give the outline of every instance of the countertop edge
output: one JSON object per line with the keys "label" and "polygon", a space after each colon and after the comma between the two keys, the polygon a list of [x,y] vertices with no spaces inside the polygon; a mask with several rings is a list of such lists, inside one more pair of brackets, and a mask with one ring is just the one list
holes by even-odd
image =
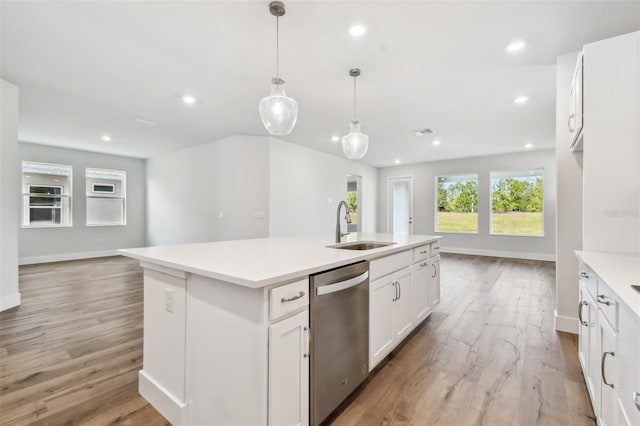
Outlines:
{"label": "countertop edge", "polygon": [[118,254],[145,262],[158,265],[172,269],[202,276],[254,289],[259,289],[282,283],[286,283],[308,275],[366,260],[372,260],[405,251],[410,250],[425,244],[430,244],[441,239],[441,236],[429,236],[430,238],[422,241],[403,244],[402,246],[392,246],[375,249],[375,253],[364,253],[358,256],[352,258],[320,265],[310,268],[295,271],[290,273],[267,278],[262,280],[248,280],[224,274],[209,270],[205,270],[177,263],[143,255],[131,252],[132,249],[119,249]]}
{"label": "countertop edge", "polygon": [[[616,253],[600,252],[580,250],[574,250],[574,255],[581,261],[590,267],[598,276],[602,278],[623,303],[637,316],[640,317],[640,306],[636,306],[629,300],[630,298],[625,292],[621,292],[619,287],[621,284],[616,282],[612,285],[607,278],[602,276],[602,272],[598,270],[597,266],[594,266],[590,260],[585,258],[585,256],[602,255],[628,257],[638,256],[640,255]],[[636,295],[632,294],[640,301],[640,294]],[[629,288],[627,292],[633,292],[636,290]]]}

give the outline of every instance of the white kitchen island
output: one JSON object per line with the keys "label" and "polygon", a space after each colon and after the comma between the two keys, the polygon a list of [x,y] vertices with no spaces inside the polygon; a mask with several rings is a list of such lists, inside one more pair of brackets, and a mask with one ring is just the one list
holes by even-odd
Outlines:
{"label": "white kitchen island", "polygon": [[[396,244],[369,250],[348,250],[326,247],[335,244],[330,237],[292,237],[218,242],[121,250],[121,254],[140,260],[144,273],[144,334],[143,369],[139,374],[139,392],[173,424],[212,425],[274,425],[307,424],[309,420],[309,335],[312,331],[309,322],[309,275],[365,260],[370,261],[369,364],[370,370],[428,316],[439,301],[439,236],[373,234],[351,234],[342,242],[367,241],[392,242]],[[402,299],[392,292],[392,283],[405,283]]]}

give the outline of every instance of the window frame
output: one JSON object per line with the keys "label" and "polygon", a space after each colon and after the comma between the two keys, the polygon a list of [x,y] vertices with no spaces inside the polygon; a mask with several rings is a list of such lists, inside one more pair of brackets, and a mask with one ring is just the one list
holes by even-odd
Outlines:
{"label": "window frame", "polygon": [[[479,173],[458,173],[440,174],[436,174],[434,178],[434,233],[441,234],[466,235],[480,235],[479,206],[479,184],[480,180]],[[476,222],[476,232],[460,231],[442,231],[438,230],[438,182],[439,178],[454,177],[475,177],[477,187]]]}
{"label": "window frame", "polygon": [[[497,170],[489,171],[489,236],[496,237],[520,237],[545,238],[545,191],[545,167],[538,167],[536,168],[519,169]],[[493,178],[494,174],[517,173],[523,173],[522,177],[526,177],[524,174],[532,172],[537,172],[541,172],[540,176],[543,180],[542,195],[542,209],[541,213],[542,219],[542,234],[511,234],[495,233],[493,230]]]}
{"label": "window frame", "polygon": [[[124,170],[104,169],[92,167],[85,167],[85,227],[110,227],[127,226],[127,197],[126,192],[127,188],[126,183],[126,171]],[[119,223],[89,223],[89,199],[103,199],[122,200],[122,221]],[[116,184],[114,183],[91,183],[91,191],[88,190],[87,179],[96,179],[88,177],[89,172],[112,174],[115,175],[120,175],[122,179],[116,179],[121,182],[121,195],[117,195]],[[95,185],[109,185],[113,186],[113,192],[94,191]]]}
{"label": "window frame", "polygon": [[[21,178],[22,210],[21,229],[68,228],[73,227],[73,166],[53,163],[38,162],[26,160],[21,161]],[[31,209],[40,207],[31,206],[31,198],[39,195],[31,192],[31,187],[61,188],[61,194],[47,195],[47,197],[56,198],[60,198],[61,202],[61,206],[41,206],[43,208],[55,209],[59,207],[60,211],[61,223],[63,220],[63,212],[68,209],[68,223],[32,224],[30,218],[27,224],[25,219],[30,217]],[[25,183],[25,178],[28,173],[38,174],[35,172],[24,172],[25,165],[37,168],[41,165],[43,170],[47,168],[66,168],[70,174],[62,176],[68,177],[68,193],[64,193],[65,185],[53,184],[37,184]],[[66,210],[63,201],[68,198],[68,207]],[[29,192],[24,192],[25,185]]]}

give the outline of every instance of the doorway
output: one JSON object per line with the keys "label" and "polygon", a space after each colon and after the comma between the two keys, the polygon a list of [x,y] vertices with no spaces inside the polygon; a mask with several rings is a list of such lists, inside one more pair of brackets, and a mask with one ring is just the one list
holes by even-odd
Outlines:
{"label": "doorway", "polygon": [[357,175],[347,174],[347,204],[351,217],[352,223],[348,224],[347,229],[348,232],[362,232],[362,188],[362,177]]}
{"label": "doorway", "polygon": [[389,178],[388,185],[388,198],[389,202],[388,221],[388,233],[406,235],[413,233],[413,177],[397,177],[395,178]]}

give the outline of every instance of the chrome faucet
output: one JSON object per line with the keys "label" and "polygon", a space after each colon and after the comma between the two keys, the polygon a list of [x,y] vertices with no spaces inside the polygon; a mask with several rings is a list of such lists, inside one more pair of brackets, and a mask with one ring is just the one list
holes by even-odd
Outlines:
{"label": "chrome faucet", "polygon": [[337,207],[336,228],[336,243],[340,243],[342,237],[348,235],[348,232],[342,234],[340,227],[340,215],[341,207],[344,205],[346,212],[345,218],[348,224],[352,223],[351,217],[349,212],[347,203],[344,200],[339,202]]}

